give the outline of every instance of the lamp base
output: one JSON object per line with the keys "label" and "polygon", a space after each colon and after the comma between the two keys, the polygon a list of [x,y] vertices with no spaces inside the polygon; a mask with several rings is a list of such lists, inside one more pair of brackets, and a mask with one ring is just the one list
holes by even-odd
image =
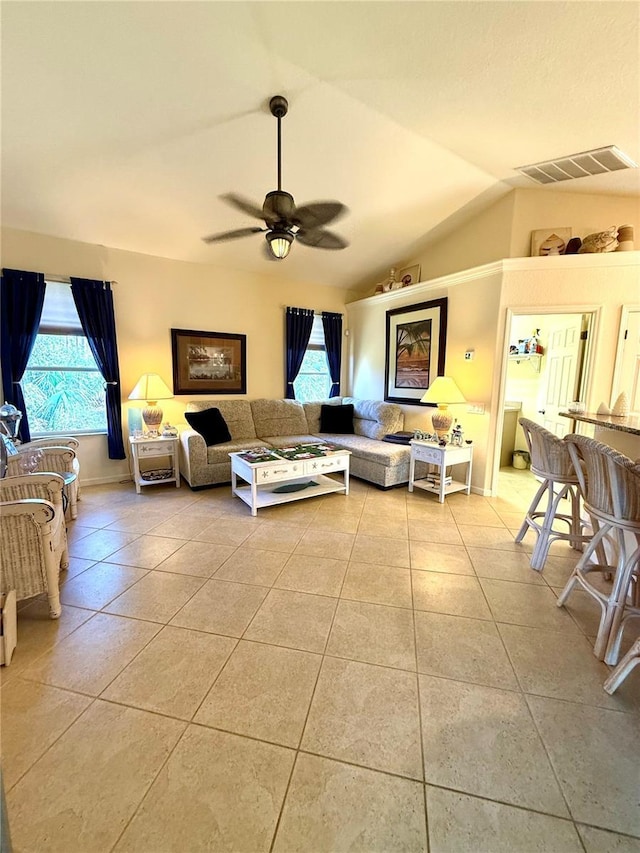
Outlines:
{"label": "lamp base", "polygon": [[446,405],[439,405],[437,411],[432,414],[432,426],[439,439],[441,439],[449,433],[453,418],[449,413]]}
{"label": "lamp base", "polygon": [[148,405],[142,412],[142,418],[146,426],[148,435],[152,437],[155,437],[159,435],[159,428],[162,422],[163,412],[158,406]]}

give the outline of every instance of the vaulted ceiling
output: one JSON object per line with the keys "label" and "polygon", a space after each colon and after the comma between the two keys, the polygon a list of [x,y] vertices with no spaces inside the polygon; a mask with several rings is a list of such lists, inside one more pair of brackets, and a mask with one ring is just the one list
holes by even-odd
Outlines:
{"label": "vaulted ceiling", "polygon": [[[2,3],[2,219],[5,226],[165,257],[256,271],[277,272],[281,277],[344,286],[355,284],[410,256],[417,243],[443,222],[452,224],[518,186],[537,186],[513,170],[518,166],[612,144],[640,162],[639,5],[635,2],[401,2],[35,2]],[[267,109],[269,97],[278,92],[289,98],[290,110],[283,122],[283,185],[299,204],[320,199],[340,199],[351,212],[334,226],[351,244],[345,251],[323,251],[296,244],[283,262],[265,261],[261,234],[229,243],[206,245],[200,238],[213,232],[259,224],[218,198],[231,190],[262,204],[265,193],[276,187],[276,122]],[[638,168],[556,184],[553,190],[640,195]]]}

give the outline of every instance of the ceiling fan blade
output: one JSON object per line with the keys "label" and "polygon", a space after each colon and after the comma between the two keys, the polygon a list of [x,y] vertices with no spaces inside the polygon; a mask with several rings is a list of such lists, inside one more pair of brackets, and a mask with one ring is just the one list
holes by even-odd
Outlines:
{"label": "ceiling fan blade", "polygon": [[348,212],[348,208],[340,202],[334,201],[320,201],[307,204],[297,208],[291,217],[293,222],[301,228],[308,230],[313,230],[331,222]]}
{"label": "ceiling fan blade", "polygon": [[345,239],[334,233],[323,229],[315,229],[313,230],[299,230],[296,234],[296,239],[303,244],[312,247],[333,250],[345,249],[349,244]]}
{"label": "ceiling fan blade", "polygon": [[213,243],[227,241],[249,236],[253,234],[262,232],[267,229],[256,227],[247,227],[245,228],[209,235],[202,238],[205,243]]}
{"label": "ceiling fan blade", "polygon": [[262,208],[255,204],[251,201],[235,193],[228,193],[220,196],[222,200],[254,218],[263,220],[263,215]]}

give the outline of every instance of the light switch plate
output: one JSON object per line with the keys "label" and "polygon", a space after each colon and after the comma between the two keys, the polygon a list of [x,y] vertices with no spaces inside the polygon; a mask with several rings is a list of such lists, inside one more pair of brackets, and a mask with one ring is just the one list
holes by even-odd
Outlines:
{"label": "light switch plate", "polygon": [[468,361],[473,360],[475,351],[471,349],[467,350],[464,354],[464,359]]}
{"label": "light switch plate", "polygon": [[471,403],[468,407],[467,412],[471,414],[485,414],[485,403]]}

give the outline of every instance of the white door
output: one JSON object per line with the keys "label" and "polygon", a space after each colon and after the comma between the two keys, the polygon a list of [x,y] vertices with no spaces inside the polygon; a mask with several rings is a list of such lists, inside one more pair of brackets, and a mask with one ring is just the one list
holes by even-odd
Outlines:
{"label": "white door", "polygon": [[562,410],[566,411],[567,405],[576,399],[577,386],[582,349],[581,340],[582,314],[565,316],[549,328],[547,348],[544,359],[544,371],[541,382],[539,401],[539,412],[542,416],[542,423],[548,430],[561,437],[570,431],[571,422],[557,414]]}
{"label": "white door", "polygon": [[[636,412],[640,411],[640,310],[634,310],[627,313],[626,333],[623,339],[619,378],[617,383],[618,393],[625,390],[629,397],[631,411]],[[616,401],[612,400],[612,404]]]}

